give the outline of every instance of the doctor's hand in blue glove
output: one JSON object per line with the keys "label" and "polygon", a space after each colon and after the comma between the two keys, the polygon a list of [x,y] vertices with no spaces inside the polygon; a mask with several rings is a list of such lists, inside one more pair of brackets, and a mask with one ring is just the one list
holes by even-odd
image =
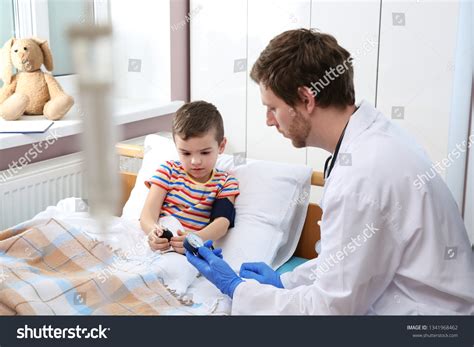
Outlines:
{"label": "doctor's hand in blue glove", "polygon": [[186,257],[191,264],[198,269],[200,273],[216,286],[221,292],[232,298],[236,287],[243,281],[222,258],[221,250],[217,249],[213,251],[210,248],[213,241],[209,240],[204,243],[204,246],[198,248],[198,252],[201,257],[195,255],[188,251],[186,251]]}
{"label": "doctor's hand in blue glove", "polygon": [[274,286],[278,288],[284,288],[280,278],[280,275],[276,272],[268,265],[262,262],[257,262],[255,263],[243,263],[240,270],[240,276],[243,278],[254,279],[263,284],[269,284]]}

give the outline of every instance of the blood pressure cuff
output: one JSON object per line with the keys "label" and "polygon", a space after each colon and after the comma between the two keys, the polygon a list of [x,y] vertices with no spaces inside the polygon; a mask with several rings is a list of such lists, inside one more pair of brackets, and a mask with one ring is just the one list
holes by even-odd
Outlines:
{"label": "blood pressure cuff", "polygon": [[230,223],[229,228],[234,227],[235,215],[235,208],[233,203],[227,198],[223,198],[221,199],[216,199],[213,204],[210,217],[210,222],[220,217],[224,217],[224,218],[228,219],[229,223]]}

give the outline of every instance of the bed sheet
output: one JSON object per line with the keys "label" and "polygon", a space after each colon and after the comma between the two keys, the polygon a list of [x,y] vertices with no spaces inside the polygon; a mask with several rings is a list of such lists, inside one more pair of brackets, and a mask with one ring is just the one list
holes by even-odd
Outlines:
{"label": "bed sheet", "polygon": [[86,212],[75,212],[76,199],[64,199],[56,206],[51,206],[31,220],[1,232],[0,239],[0,314],[115,314],[161,315],[188,314],[193,315],[230,313],[230,300],[224,296],[204,278],[196,278],[197,273],[184,256],[174,253],[162,255],[151,251],[137,226],[117,217],[111,222],[108,235],[99,232],[94,220]]}

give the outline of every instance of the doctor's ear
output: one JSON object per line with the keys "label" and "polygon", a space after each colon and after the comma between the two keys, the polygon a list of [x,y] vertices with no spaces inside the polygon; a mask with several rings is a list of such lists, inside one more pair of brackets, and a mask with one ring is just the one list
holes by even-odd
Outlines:
{"label": "doctor's ear", "polygon": [[310,114],[313,111],[316,106],[316,94],[314,90],[310,88],[305,86],[302,86],[298,88],[298,94],[299,98],[303,105]]}

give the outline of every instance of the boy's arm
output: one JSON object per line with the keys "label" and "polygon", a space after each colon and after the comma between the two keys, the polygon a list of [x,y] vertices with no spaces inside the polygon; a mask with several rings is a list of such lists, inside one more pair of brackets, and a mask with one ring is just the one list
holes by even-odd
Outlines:
{"label": "boy's arm", "polygon": [[[219,217],[214,219],[211,223],[204,228],[194,233],[201,237],[204,241],[209,240],[217,240],[226,235],[229,228],[230,223],[228,219],[224,217]],[[172,237],[170,244],[177,253],[185,254],[185,250],[183,244],[186,233],[178,232],[179,236]],[[235,196],[225,197],[228,199],[234,204],[235,200]]]}
{"label": "boy's arm", "polygon": [[[226,235],[230,225],[230,221],[224,217],[219,217],[214,219],[211,223],[204,228],[195,233],[199,236],[205,241],[208,240],[217,240]],[[235,196],[226,197],[233,205],[235,202]]]}
{"label": "boy's arm", "polygon": [[140,220],[140,224],[143,231],[148,234],[153,230],[161,211],[161,208],[167,193],[167,191],[155,184],[152,184],[150,188],[143,208],[141,213]]}

